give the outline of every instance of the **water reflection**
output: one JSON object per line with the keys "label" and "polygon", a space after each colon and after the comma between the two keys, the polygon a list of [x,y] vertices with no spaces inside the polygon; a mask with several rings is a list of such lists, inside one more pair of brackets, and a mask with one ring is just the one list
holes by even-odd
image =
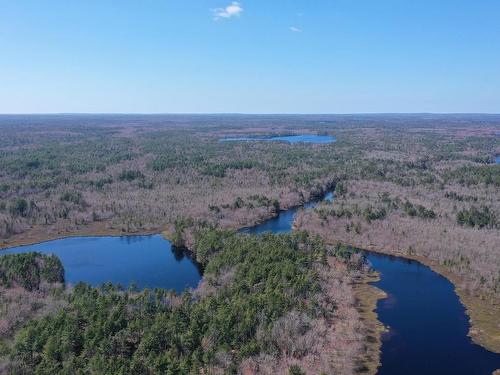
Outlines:
{"label": "water reflection", "polygon": [[376,270],[381,273],[381,280],[373,284],[388,293],[388,298],[378,302],[377,311],[380,321],[391,330],[384,335],[383,339],[380,374],[405,374],[409,375],[426,374],[491,374],[495,369],[500,368],[500,355],[492,353],[473,343],[467,335],[469,327],[469,321],[452,285],[448,280],[417,261],[391,256],[367,252],[366,256]]}
{"label": "water reflection", "polygon": [[43,253],[52,253],[58,256],[64,265],[66,281],[72,284],[83,281],[95,286],[106,282],[119,283],[126,287],[135,283],[139,289],[148,288],[156,288],[173,289],[180,292],[187,287],[196,287],[201,277],[202,272],[198,265],[180,249],[175,248],[166,240],[159,235],[150,235],[148,236],[97,237],[79,237],[63,239],[8,249],[1,252],[2,255],[6,254],[36,251]]}

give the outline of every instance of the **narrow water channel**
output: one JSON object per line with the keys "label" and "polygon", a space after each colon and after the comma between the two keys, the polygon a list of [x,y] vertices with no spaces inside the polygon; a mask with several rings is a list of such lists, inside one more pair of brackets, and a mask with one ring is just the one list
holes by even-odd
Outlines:
{"label": "narrow water channel", "polygon": [[[383,339],[380,375],[430,375],[434,374],[475,375],[491,374],[495,369],[500,368],[500,355],[492,353],[473,343],[467,336],[469,321],[450,281],[418,262],[381,254],[365,253],[368,259],[376,270],[381,273],[381,280],[374,284],[388,293],[388,298],[378,302],[377,311],[381,322],[390,329]],[[174,289],[180,292],[187,287],[196,287],[201,277],[201,272],[193,261],[173,248],[170,243],[159,235],[149,236],[117,237],[89,237],[69,238],[3,250],[0,254],[34,251],[57,254],[62,261],[66,271],[66,280],[72,284],[82,280],[96,286],[105,282],[119,283],[126,286],[133,282],[139,287]],[[295,214],[299,208],[292,208],[257,226],[241,229],[243,233],[257,234],[265,232],[282,233],[291,232]],[[304,206],[312,209],[319,201],[313,201]],[[332,201],[333,196],[330,192],[323,199]]]}
{"label": "narrow water channel", "polygon": [[[389,328],[389,332],[383,336],[381,363],[378,374],[383,375],[441,375],[445,374],[462,375],[482,375],[491,374],[496,369],[500,369],[500,355],[491,352],[473,343],[467,335],[470,326],[468,318],[452,284],[445,278],[419,262],[387,255],[366,252],[365,254],[374,269],[381,273],[381,280],[374,284],[387,293],[389,298],[378,301],[377,310],[380,321]],[[251,228],[244,229],[243,232],[257,234],[269,231],[276,233],[285,233],[291,231],[295,214],[298,209],[291,209],[270,220]],[[305,208],[313,208],[318,202],[310,202]],[[330,193],[323,199],[331,201],[334,196]]]}

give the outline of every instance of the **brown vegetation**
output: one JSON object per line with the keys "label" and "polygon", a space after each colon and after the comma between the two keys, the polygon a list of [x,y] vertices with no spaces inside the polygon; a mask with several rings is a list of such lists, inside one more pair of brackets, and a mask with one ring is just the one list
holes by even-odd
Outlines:
{"label": "brown vegetation", "polygon": [[280,356],[262,355],[245,360],[241,366],[241,373],[246,374],[287,374],[290,366],[297,365],[307,374],[375,374],[379,364],[380,338],[382,327],[373,314],[377,299],[384,297],[382,293],[366,283],[375,279],[367,275],[367,270],[362,268],[350,269],[347,264],[330,257],[327,266],[319,267],[318,271],[322,287],[321,306],[328,314],[313,320],[295,311],[291,311],[277,322],[273,329],[273,335],[281,350]]}
{"label": "brown vegetation", "polygon": [[[374,293],[363,297],[358,289],[365,289],[369,269],[361,256],[346,249],[327,248],[322,241],[307,234],[249,236],[211,229],[198,236],[192,250],[195,255],[215,240],[220,246],[205,260],[205,276],[200,286],[179,296],[165,290],[125,291],[108,284],[96,289],[82,283],[66,291],[46,282],[61,276],[56,258],[30,253],[2,256],[0,268],[7,323],[17,323],[2,334],[10,340],[17,330],[13,343],[3,347],[8,358],[0,371],[11,373],[87,372],[108,373],[207,373],[286,374],[294,367],[311,374],[320,372],[340,374],[375,373],[379,346],[378,329],[373,326]],[[22,311],[21,321],[11,314],[13,308],[22,308],[19,298],[42,303],[37,311]],[[19,283],[37,287],[39,302],[34,296],[18,289]],[[51,273],[43,265],[50,262],[55,264]]]}
{"label": "brown vegetation", "polygon": [[[193,232],[184,228],[211,225],[223,228],[238,228],[254,224],[276,215],[278,210],[301,204],[337,181],[336,201],[298,215],[295,226],[320,235],[326,240],[349,243],[358,247],[418,258],[450,278],[469,310],[473,323],[471,333],[477,341],[489,348],[497,348],[499,334],[500,264],[499,248],[500,188],[500,166],[494,164],[494,155],[500,154],[500,138],[495,136],[500,126],[500,117],[496,116],[393,116],[96,116],[0,117],[0,166],[0,247],[72,235],[152,233],[167,230],[170,238],[192,244]],[[313,322],[295,310],[280,318],[273,333],[275,342],[282,349],[279,363],[263,355],[244,360],[246,371],[275,372],[295,363],[309,371],[320,369],[337,373],[374,372],[380,326],[374,325],[372,289],[353,282],[357,280],[338,264],[327,272],[318,268],[325,286],[324,305],[336,305],[330,315]],[[338,142],[329,145],[291,144],[268,142],[218,142],[221,137],[235,135],[325,133],[336,136]],[[200,292],[209,294],[232,281],[232,270],[228,268],[219,280],[202,284]],[[17,304],[16,288],[2,295],[13,307]],[[221,352],[218,358],[222,364],[232,353]],[[372,366],[363,367],[367,358],[372,360]],[[294,332],[292,336],[283,335],[283,331]],[[373,345],[365,346],[367,336]]]}
{"label": "brown vegetation", "polygon": [[[27,237],[37,240],[59,237],[74,233],[139,233],[163,230],[180,218],[195,218],[234,227],[249,225],[274,215],[276,208],[271,202],[276,201],[282,210],[302,203],[320,186],[324,186],[328,178],[315,171],[314,160],[323,148],[266,142],[258,144],[221,143],[219,139],[228,129],[215,131],[205,123],[196,128],[190,126],[138,124],[88,127],[70,122],[59,125],[42,125],[44,133],[40,133],[27,123],[14,128],[5,125],[0,143],[0,236],[3,240],[2,248],[25,242]],[[286,157],[291,152],[305,156],[301,166]],[[309,170],[307,179],[301,176],[303,167]]]}
{"label": "brown vegetation", "polygon": [[[450,278],[457,287],[457,291],[468,308],[474,326],[471,333],[475,340],[493,350],[500,351],[500,246],[500,231],[496,228],[481,228],[459,225],[456,220],[456,213],[465,207],[479,203],[491,208],[494,213],[500,212],[498,189],[486,187],[465,189],[458,186],[449,190],[458,194],[479,197],[474,203],[443,198],[443,190],[436,191],[422,187],[403,188],[390,183],[361,180],[363,181],[345,181],[348,192],[338,196],[333,204],[324,204],[313,210],[303,211],[297,216],[295,224],[297,228],[318,234],[327,241],[345,243],[361,248],[418,259],[432,266],[439,272]],[[410,216],[404,209],[404,204],[394,204],[408,200],[415,205],[421,205],[434,212],[436,216],[432,218]],[[377,212],[385,209],[385,216],[377,219],[366,212]]]}
{"label": "brown vegetation", "polygon": [[62,266],[57,258],[45,256],[36,253],[28,254],[8,255],[0,259],[0,373],[4,372],[7,361],[3,357],[8,354],[8,349],[15,333],[27,322],[56,312],[65,306],[66,302],[59,297],[63,294],[64,279]]}

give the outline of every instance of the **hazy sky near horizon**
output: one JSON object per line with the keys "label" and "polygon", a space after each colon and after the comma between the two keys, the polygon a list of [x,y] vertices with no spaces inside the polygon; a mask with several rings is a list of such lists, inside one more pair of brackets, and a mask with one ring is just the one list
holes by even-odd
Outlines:
{"label": "hazy sky near horizon", "polygon": [[374,112],[479,112],[500,113],[500,1],[496,0],[357,0],[228,0],[0,0],[0,113],[109,112],[140,113],[351,113]]}

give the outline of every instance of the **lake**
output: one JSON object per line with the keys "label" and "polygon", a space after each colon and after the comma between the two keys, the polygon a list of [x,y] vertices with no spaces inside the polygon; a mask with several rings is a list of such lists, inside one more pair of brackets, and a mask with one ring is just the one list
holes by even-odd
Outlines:
{"label": "lake", "polygon": [[67,283],[75,284],[81,281],[97,286],[107,281],[127,287],[135,283],[139,289],[150,288],[156,288],[173,289],[180,293],[187,287],[196,287],[201,278],[201,272],[197,265],[181,250],[176,249],[160,235],[152,235],[150,236],[94,237],[73,237],[12,248],[0,251],[1,255],[34,251],[47,254],[56,254],[61,260],[65,270],[65,279]]}
{"label": "lake", "polygon": [[[67,283],[75,284],[82,281],[94,286],[98,286],[107,281],[127,287],[135,283],[139,289],[150,288],[156,288],[173,289],[180,292],[189,287],[195,288],[201,279],[202,274],[199,266],[180,249],[175,249],[168,240],[164,239],[161,235],[148,235],[150,236],[92,237],[72,237],[1,250],[0,255],[37,251],[46,254],[55,254],[60,258],[65,270],[65,279]],[[248,233],[259,233],[270,230],[276,233],[290,232],[294,216],[299,207],[283,211],[275,218],[269,220],[259,226],[242,230]],[[305,207],[313,207],[319,200],[306,203]],[[328,193],[324,199],[333,200],[333,193]]]}
{"label": "lake", "polygon": [[[468,336],[469,322],[463,306],[460,302],[451,283],[445,278],[418,262],[387,255],[364,252],[374,269],[380,272],[381,280],[373,284],[388,293],[388,298],[378,301],[377,310],[380,321],[390,329],[383,337],[381,361],[382,365],[378,373],[382,375],[439,375],[445,374],[464,375],[489,375],[500,366],[500,356],[474,344]],[[71,283],[83,281],[96,285],[109,281],[127,286],[133,281],[140,287],[173,289],[179,292],[188,287],[196,287],[201,277],[201,272],[194,262],[181,251],[176,251],[169,242],[158,235],[148,236],[116,237],[74,237],[4,250],[1,254],[35,251],[57,254],[63,263],[67,281]],[[276,217],[250,228],[243,228],[240,232],[255,234],[267,232],[280,233],[291,233],[295,213],[300,207],[296,207],[281,213]],[[318,204],[320,199],[308,203],[303,207],[311,208]],[[332,201],[335,197],[329,192],[322,199]]]}

